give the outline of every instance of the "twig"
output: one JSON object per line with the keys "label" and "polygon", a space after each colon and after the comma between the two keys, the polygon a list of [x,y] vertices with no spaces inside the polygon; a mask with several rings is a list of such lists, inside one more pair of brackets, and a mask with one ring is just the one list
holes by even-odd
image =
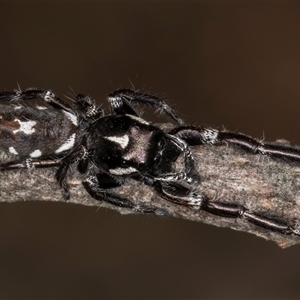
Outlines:
{"label": "twig", "polygon": [[[292,224],[296,220],[300,220],[300,166],[296,164],[290,164],[283,161],[274,160],[265,156],[249,154],[242,150],[231,146],[210,146],[206,145],[192,148],[196,163],[197,170],[201,176],[201,182],[195,188],[209,197],[220,201],[229,202],[242,205],[256,212],[277,216]],[[168,210],[171,216],[212,224],[216,226],[229,227],[236,230],[245,231],[275,242],[282,247],[287,247],[300,242],[300,237],[272,232],[254,225],[242,219],[235,219],[225,218],[173,204],[158,197],[152,189],[132,180],[128,180],[127,184],[115,190],[119,194],[129,197],[133,201],[140,203],[147,203]],[[35,201],[63,201],[62,192],[54,178],[55,168],[34,170],[10,171],[0,173],[0,202]],[[123,214],[133,213],[129,210],[117,207],[96,200],[90,197],[81,185],[82,176],[77,172],[71,172],[68,178],[71,189],[71,203],[93,206],[102,206],[117,210]]]}

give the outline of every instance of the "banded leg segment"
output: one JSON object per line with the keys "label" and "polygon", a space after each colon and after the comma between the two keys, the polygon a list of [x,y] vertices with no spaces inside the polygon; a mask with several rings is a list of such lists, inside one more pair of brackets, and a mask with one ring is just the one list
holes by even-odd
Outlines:
{"label": "banded leg segment", "polygon": [[264,143],[258,140],[244,134],[224,131],[219,131],[214,129],[202,127],[188,126],[180,126],[170,131],[169,134],[177,136],[184,140],[190,146],[207,144],[214,145],[230,144],[231,145],[237,146],[253,154],[269,155],[271,157],[285,159],[289,161],[300,161],[300,149],[295,148],[282,145],[277,145],[268,143]]}
{"label": "banded leg segment", "polygon": [[295,228],[291,226],[284,221],[277,218],[266,216],[253,212],[242,206],[230,203],[226,203],[211,201],[207,199],[202,203],[201,209],[212,214],[228,218],[239,218],[247,220],[247,221],[256,225],[260,227],[288,235],[294,234],[296,235],[300,235],[300,231],[299,228]]}
{"label": "banded leg segment", "polygon": [[289,235],[294,234],[300,236],[300,228],[289,224],[286,221],[279,218],[254,212],[241,205],[210,200],[208,197],[176,182],[165,182],[149,176],[145,176],[141,178],[134,178],[139,181],[142,179],[145,184],[154,187],[157,193],[163,198],[173,203],[193,208],[200,211],[203,211],[226,218],[243,219],[260,227],[284,234]]}

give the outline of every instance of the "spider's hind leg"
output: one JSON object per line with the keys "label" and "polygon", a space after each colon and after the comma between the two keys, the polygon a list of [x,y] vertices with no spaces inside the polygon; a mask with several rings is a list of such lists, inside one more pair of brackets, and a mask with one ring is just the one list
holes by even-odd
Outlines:
{"label": "spider's hind leg", "polygon": [[179,126],[170,131],[169,134],[174,135],[180,138],[186,142],[189,146],[209,144],[210,145],[222,145],[227,144],[231,145],[236,146],[250,153],[255,154],[267,155],[274,158],[284,159],[284,160],[292,162],[300,162],[300,149],[293,147],[278,144],[274,143],[265,143],[259,140],[243,134],[234,132],[226,131],[220,131],[210,128],[191,126]]}
{"label": "spider's hind leg", "polygon": [[64,101],[58,97],[50,90],[45,90],[38,88],[29,88],[23,91],[19,90],[15,90],[12,92],[0,92],[0,99],[15,102],[29,100],[33,99],[40,98],[50,105],[54,107],[59,108],[65,111],[67,111],[73,114],[73,111],[71,107]]}

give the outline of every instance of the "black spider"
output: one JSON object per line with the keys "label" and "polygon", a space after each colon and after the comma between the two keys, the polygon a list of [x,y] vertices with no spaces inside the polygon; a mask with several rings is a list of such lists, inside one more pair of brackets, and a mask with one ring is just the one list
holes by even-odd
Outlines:
{"label": "black spider", "polygon": [[[18,159],[0,164],[0,171],[28,168],[42,168],[57,166],[56,178],[63,189],[65,199],[70,199],[69,188],[66,180],[69,167],[76,163],[78,171],[86,175],[83,185],[89,194],[96,199],[144,213],[165,214],[164,210],[148,205],[135,204],[130,200],[110,192],[109,189],[120,186],[125,182],[126,178],[132,178],[154,188],[159,195],[170,202],[230,218],[242,218],[262,227],[285,234],[293,234],[300,235],[299,229],[282,221],[250,211],[245,207],[231,203],[226,203],[212,200],[188,187],[197,177],[194,168],[193,156],[190,151],[191,146],[206,144],[216,145],[227,144],[236,145],[253,154],[262,154],[286,159],[290,161],[300,161],[300,151],[294,148],[264,143],[243,134],[217,130],[209,128],[186,125],[166,103],[155,96],[139,93],[128,89],[118,90],[108,96],[108,101],[114,113],[107,115],[97,107],[91,98],[80,94],[75,97],[73,108],[50,91],[33,88],[24,91],[0,92],[0,146]],[[150,106],[163,112],[177,124],[175,128],[167,132],[141,118],[130,105],[135,103]],[[182,154],[184,158],[184,170],[179,172],[173,169],[173,164]],[[40,98],[45,102],[41,105],[30,105],[28,100]]]}

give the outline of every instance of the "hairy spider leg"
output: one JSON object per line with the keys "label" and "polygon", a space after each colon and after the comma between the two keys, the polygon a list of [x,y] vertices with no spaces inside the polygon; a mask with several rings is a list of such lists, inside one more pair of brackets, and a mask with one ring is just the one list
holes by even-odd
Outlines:
{"label": "hairy spider leg", "polygon": [[64,101],[58,97],[50,90],[45,90],[37,88],[29,88],[24,91],[16,90],[12,92],[0,92],[0,99],[14,101],[30,100],[31,99],[40,98],[51,105],[51,106],[60,108],[61,109],[69,112],[73,114],[74,113],[71,107]]}
{"label": "hairy spider leg", "polygon": [[147,94],[139,93],[129,89],[122,89],[116,91],[112,93],[108,96],[108,100],[115,113],[120,114],[124,114],[124,113],[128,114],[137,115],[135,111],[130,107],[129,103],[134,102],[144,105],[148,105],[151,107],[155,108],[164,113],[179,125],[186,124],[176,113],[169,105],[159,98],[155,96]]}
{"label": "hairy spider leg", "polygon": [[298,149],[282,145],[276,145],[268,143],[264,143],[258,140],[244,134],[224,131],[219,131],[214,129],[202,127],[188,126],[179,126],[170,131],[169,134],[178,136],[185,141],[189,146],[206,144],[215,145],[229,144],[237,146],[253,154],[267,155],[271,157],[277,158],[284,159],[288,161],[300,161],[300,149]]}

